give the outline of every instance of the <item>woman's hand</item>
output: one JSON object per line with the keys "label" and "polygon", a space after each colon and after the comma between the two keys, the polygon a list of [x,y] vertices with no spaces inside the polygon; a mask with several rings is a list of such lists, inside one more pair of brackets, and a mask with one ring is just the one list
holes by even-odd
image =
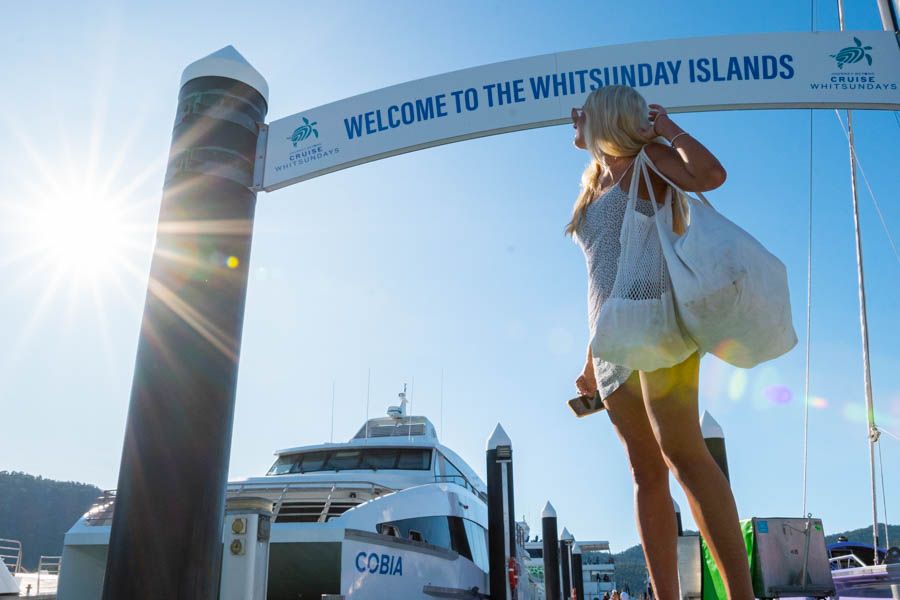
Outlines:
{"label": "woman's hand", "polygon": [[646,142],[650,142],[661,136],[668,137],[673,134],[672,131],[679,128],[669,117],[667,111],[662,105],[656,104],[649,104],[649,119],[652,126],[642,129],[640,132]]}
{"label": "woman's hand", "polygon": [[575,384],[577,390],[580,395],[593,397],[597,392],[597,385],[591,361],[587,362],[581,375],[576,379]]}

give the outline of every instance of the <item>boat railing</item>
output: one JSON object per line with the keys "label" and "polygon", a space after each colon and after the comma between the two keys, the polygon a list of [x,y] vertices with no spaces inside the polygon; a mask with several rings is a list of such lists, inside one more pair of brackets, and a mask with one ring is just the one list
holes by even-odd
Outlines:
{"label": "boat railing", "polygon": [[315,523],[323,523],[333,518],[338,517],[348,510],[362,503],[396,490],[370,481],[357,481],[325,482],[295,482],[276,484],[265,482],[247,482],[228,484],[227,497],[256,496],[273,500],[274,522]]}
{"label": "boat railing", "polygon": [[22,545],[21,541],[17,540],[0,538],[0,561],[11,573],[15,575],[21,570],[22,554]]}
{"label": "boat railing", "polygon": [[435,475],[434,478],[435,482],[440,483],[444,482],[456,484],[468,490],[485,502],[487,502],[487,494],[479,490],[473,485],[469,481],[468,479],[461,475]]}
{"label": "boat railing", "polygon": [[837,569],[841,569],[857,567],[863,567],[867,566],[866,563],[854,554],[850,553],[830,558],[829,561],[832,570]]}
{"label": "boat railing", "polygon": [[57,579],[60,573],[62,556],[50,556],[40,555],[37,573],[36,595],[41,595],[41,579],[42,575],[46,575],[53,576],[49,578],[45,577],[44,582],[45,592],[56,592],[56,587]]}

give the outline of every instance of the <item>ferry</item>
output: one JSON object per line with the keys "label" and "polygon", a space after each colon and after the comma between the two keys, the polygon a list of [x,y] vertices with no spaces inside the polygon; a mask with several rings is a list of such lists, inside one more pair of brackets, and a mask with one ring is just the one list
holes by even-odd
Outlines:
{"label": "ferry", "polygon": [[[273,502],[267,596],[268,600],[320,599],[324,593],[352,600],[395,598],[488,598],[487,485],[460,456],[439,442],[434,426],[426,417],[406,415],[406,391],[400,393],[400,406],[390,406],[387,416],[367,420],[349,442],[295,447],[277,451],[274,463],[264,475],[228,482],[227,497],[263,497]],[[58,592],[59,600],[93,600],[101,596],[112,517],[115,506],[115,492],[106,492],[66,534]]]}

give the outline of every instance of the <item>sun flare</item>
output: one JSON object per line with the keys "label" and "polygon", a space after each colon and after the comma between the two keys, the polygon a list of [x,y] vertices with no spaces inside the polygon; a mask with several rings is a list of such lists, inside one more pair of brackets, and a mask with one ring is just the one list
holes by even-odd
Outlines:
{"label": "sun flare", "polygon": [[117,274],[123,262],[128,260],[127,255],[131,241],[128,234],[132,227],[122,207],[122,202],[113,197],[94,195],[85,190],[74,190],[68,196],[52,196],[34,199],[36,203],[26,210],[24,232],[27,238],[24,242],[33,260],[56,272],[73,283],[100,283]]}

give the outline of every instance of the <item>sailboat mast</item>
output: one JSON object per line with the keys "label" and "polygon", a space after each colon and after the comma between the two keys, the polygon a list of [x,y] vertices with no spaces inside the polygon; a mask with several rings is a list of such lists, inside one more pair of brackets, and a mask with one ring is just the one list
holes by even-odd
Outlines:
{"label": "sailboat mast", "polygon": [[[878,564],[878,518],[874,445],[878,441],[879,431],[875,422],[869,351],[869,343],[861,236],[858,202],[855,147],[852,120],[852,109],[847,109],[849,153],[850,157],[852,202],[854,220],[857,267],[859,308],[864,376],[864,385],[867,419],[873,524],[873,546],[874,564]],[[838,0],[838,11],[840,30],[845,31],[843,0]]]}

